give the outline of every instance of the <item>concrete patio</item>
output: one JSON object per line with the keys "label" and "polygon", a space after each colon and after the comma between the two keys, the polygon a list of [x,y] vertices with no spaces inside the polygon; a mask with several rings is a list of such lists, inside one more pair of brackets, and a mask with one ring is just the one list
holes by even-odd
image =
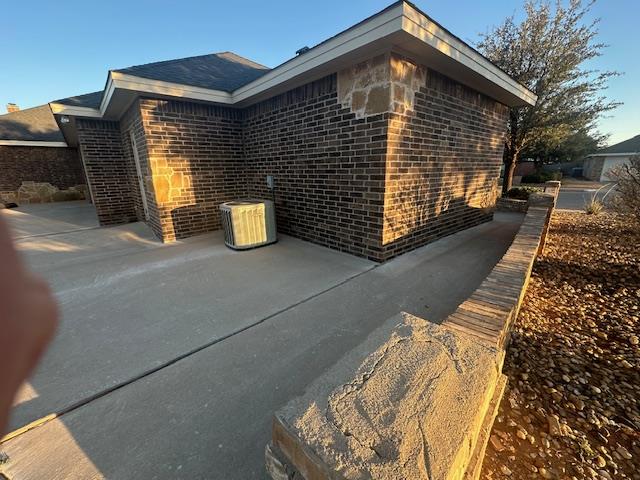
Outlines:
{"label": "concrete patio", "polygon": [[225,248],[219,232],[164,246],[154,239],[147,227],[140,223],[105,229],[93,229],[91,205],[76,202],[55,207],[35,206],[4,212],[14,227],[18,244],[32,267],[50,281],[60,303],[64,318],[57,336],[40,367],[18,397],[11,420],[11,431],[55,413],[64,413],[2,444],[10,458],[3,471],[11,478],[264,478],[263,451],[269,437],[271,414],[286,402],[305,391],[305,387],[392,315],[402,310],[438,322],[452,312],[483,280],[508,247],[523,218],[518,214],[497,213],[494,221],[454,235],[380,265],[282,235],[276,245],[239,253]]}

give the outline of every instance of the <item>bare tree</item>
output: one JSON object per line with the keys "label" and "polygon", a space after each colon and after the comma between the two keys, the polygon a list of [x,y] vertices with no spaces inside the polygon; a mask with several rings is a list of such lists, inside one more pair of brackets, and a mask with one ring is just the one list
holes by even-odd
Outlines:
{"label": "bare tree", "polygon": [[537,105],[530,107],[511,108],[509,115],[503,159],[505,166],[503,192],[511,188],[513,172],[518,157],[525,148],[543,145],[552,149],[577,132],[592,130],[596,121],[603,113],[617,107],[619,103],[611,101],[602,95],[609,78],[618,74],[617,72],[592,70],[584,66],[588,61],[601,55],[605,45],[596,41],[598,20],[587,24],[585,17],[590,10],[594,2],[585,3],[581,0],[570,0],[566,8],[560,0],[552,6],[548,0],[528,0],[525,4],[526,18],[518,24],[512,15],[494,29],[483,35],[478,47],[489,59],[511,76],[534,92],[538,97]]}
{"label": "bare tree", "polygon": [[635,156],[630,159],[628,164],[619,165],[608,171],[607,175],[617,181],[617,186],[610,203],[614,210],[631,218],[640,227],[640,156]]}

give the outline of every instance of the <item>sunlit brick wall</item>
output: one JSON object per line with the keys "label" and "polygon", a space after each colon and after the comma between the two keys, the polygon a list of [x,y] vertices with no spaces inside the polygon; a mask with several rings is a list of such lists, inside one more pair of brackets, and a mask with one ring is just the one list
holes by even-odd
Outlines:
{"label": "sunlit brick wall", "polygon": [[137,141],[139,149],[144,147],[149,187],[155,197],[149,202],[154,211],[152,225],[156,224],[163,241],[170,241],[221,228],[219,204],[246,195],[246,183],[243,176],[244,160],[243,156],[241,111],[229,108],[187,102],[150,99],[140,99],[140,110],[145,138]]}
{"label": "sunlit brick wall", "polygon": [[[505,127],[508,111],[507,107],[434,71],[426,69],[426,80],[416,93],[413,109],[402,109],[390,116],[388,141],[383,239],[384,260],[442,237],[491,219],[497,193],[497,181],[502,160]],[[401,57],[395,57],[391,62],[405,62]]]}

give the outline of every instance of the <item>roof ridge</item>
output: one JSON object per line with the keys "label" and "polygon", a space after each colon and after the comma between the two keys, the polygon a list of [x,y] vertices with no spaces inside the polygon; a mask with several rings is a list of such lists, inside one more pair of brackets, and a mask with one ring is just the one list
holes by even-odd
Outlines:
{"label": "roof ridge", "polygon": [[191,56],[159,61],[152,62],[115,69],[111,69],[110,71],[120,72],[121,71],[128,70],[133,68],[150,66],[151,65],[171,64],[171,63],[205,57],[218,56],[226,54],[230,54],[247,62],[251,63],[260,68],[269,69],[269,68],[252,60],[235,53],[231,51],[225,51],[221,52],[217,52]]}

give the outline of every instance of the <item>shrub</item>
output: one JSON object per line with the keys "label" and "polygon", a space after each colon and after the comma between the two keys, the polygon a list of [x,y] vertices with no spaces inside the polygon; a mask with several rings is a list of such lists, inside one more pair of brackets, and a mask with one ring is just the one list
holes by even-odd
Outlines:
{"label": "shrub", "polygon": [[528,200],[530,194],[538,192],[538,189],[530,187],[514,187],[506,193],[505,197],[516,199],[524,200]]}
{"label": "shrub", "polygon": [[603,205],[600,201],[595,198],[591,198],[590,200],[586,202],[584,209],[587,214],[592,215],[597,215],[601,213],[603,209]]}
{"label": "shrub", "polygon": [[612,197],[610,203],[611,208],[617,212],[626,216],[633,221],[640,227],[640,156],[636,155],[630,159],[629,164],[622,164],[608,171],[608,175],[617,181],[617,185],[612,193]]}
{"label": "shrub", "polygon": [[520,183],[543,183],[547,181],[552,180],[552,174],[547,172],[540,171],[535,173],[523,176]]}
{"label": "shrub", "polygon": [[81,192],[74,190],[61,190],[53,193],[52,198],[54,202],[63,201],[67,201],[80,200],[84,198]]}

